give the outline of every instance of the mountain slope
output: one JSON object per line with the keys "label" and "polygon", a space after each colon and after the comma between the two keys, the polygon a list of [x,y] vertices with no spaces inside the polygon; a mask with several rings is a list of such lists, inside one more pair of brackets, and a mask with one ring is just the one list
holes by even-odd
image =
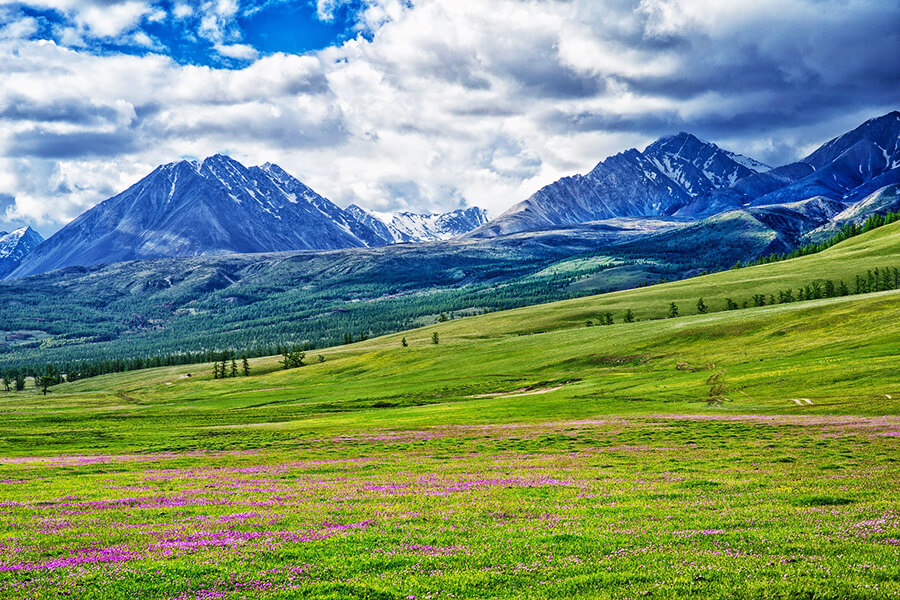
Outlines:
{"label": "mountain slope", "polygon": [[567,177],[545,187],[526,200],[512,207],[496,219],[470,233],[469,237],[489,237],[533,229],[622,217],[642,217],[671,215],[700,195],[724,187],[752,174],[769,169],[765,165],[721,149],[685,132],[653,142],[643,153],[633,149],[602,160],[589,174]]}
{"label": "mountain slope", "polygon": [[0,279],[15,269],[21,261],[43,242],[44,238],[30,227],[25,226],[8,233],[0,231]]}
{"label": "mountain slope", "polygon": [[215,155],[199,163],[184,161],[161,166],[130,188],[90,209],[54,235],[11,274],[18,277],[74,265],[89,265],[146,258],[230,253],[361,247],[378,241],[377,236],[347,213],[274,165],[248,168],[225,156]]}
{"label": "mountain slope", "polygon": [[472,207],[439,214],[401,212],[395,213],[387,225],[393,236],[394,242],[412,242],[446,240],[465,234],[479,227],[487,222],[486,210],[476,207]]}
{"label": "mountain slope", "polygon": [[837,214],[828,222],[804,235],[801,241],[805,243],[818,243],[833,237],[841,227],[853,223],[859,224],[865,221],[871,215],[900,211],[900,185],[895,184],[887,186],[852,204]]}
{"label": "mountain slope", "polygon": [[831,140],[801,161],[814,171],[791,184],[753,199],[752,204],[757,205],[774,204],[816,196],[823,196],[852,203],[887,185],[900,182],[900,112],[896,111],[867,121],[851,131]]}

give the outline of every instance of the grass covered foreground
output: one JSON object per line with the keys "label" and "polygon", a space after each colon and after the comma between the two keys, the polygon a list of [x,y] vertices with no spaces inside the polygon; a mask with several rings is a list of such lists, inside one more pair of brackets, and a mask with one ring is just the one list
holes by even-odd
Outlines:
{"label": "grass covered foreground", "polygon": [[[0,395],[0,546],[0,594],[7,597],[188,598],[371,598],[638,597],[883,598],[900,596],[900,507],[896,498],[900,435],[900,292],[895,291],[691,315],[699,296],[715,309],[727,297],[742,301],[759,294],[900,263],[900,224],[893,224],[809,257],[659,286],[474,317],[324,351],[299,369],[280,370],[274,358],[251,361],[252,376],[213,380],[211,365],[168,368],[99,377],[58,386],[45,398],[33,390]],[[585,327],[587,318],[613,312],[615,325]],[[674,300],[688,316],[656,320]],[[641,321],[622,324],[620,314],[632,309]]]}

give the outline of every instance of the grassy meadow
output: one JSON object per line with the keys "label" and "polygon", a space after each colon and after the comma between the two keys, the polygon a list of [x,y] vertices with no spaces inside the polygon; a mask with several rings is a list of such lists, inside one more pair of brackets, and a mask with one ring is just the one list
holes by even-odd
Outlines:
{"label": "grassy meadow", "polygon": [[[306,355],[305,367],[283,371],[276,357],[252,360],[250,377],[212,379],[213,365],[192,365],[103,376],[53,387],[50,392],[0,393],[0,596],[29,598],[570,598],[708,597],[713,598],[891,598],[900,596],[900,447],[900,290],[724,311],[726,297],[737,303],[826,280],[850,282],[870,269],[900,266],[900,223],[894,223],[807,257],[628,291],[465,318]],[[682,316],[664,319],[673,301]],[[712,311],[696,314],[701,296]],[[595,325],[610,312],[614,325]],[[622,322],[628,309],[638,321]]]}

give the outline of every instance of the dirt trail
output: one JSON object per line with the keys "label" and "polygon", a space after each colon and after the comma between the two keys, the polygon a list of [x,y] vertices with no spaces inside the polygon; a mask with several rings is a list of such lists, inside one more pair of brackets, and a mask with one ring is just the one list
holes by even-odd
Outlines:
{"label": "dirt trail", "polygon": [[549,393],[563,388],[567,384],[563,384],[554,387],[538,388],[540,389],[521,388],[506,392],[497,392],[474,395],[469,397],[476,398],[505,397],[514,397],[534,395]]}

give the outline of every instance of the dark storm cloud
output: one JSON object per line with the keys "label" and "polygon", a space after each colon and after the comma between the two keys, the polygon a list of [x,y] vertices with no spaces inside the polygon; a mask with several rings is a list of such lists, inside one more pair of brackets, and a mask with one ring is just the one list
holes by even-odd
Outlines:
{"label": "dark storm cloud", "polygon": [[553,109],[548,111],[542,116],[542,120],[549,129],[576,132],[639,132],[655,137],[680,126],[683,122],[674,111],[660,111],[646,114],[624,115],[618,113],[593,111],[569,111],[558,109]]}
{"label": "dark storm cloud", "polygon": [[314,118],[302,111],[292,111],[284,107],[278,119],[271,118],[265,108],[250,107],[236,115],[211,113],[207,116],[200,115],[187,122],[170,123],[164,118],[145,122],[143,130],[151,137],[157,139],[186,138],[211,136],[233,141],[248,141],[265,140],[271,147],[284,149],[323,148],[339,145],[347,140],[348,134],[339,110],[334,110],[325,118]]}
{"label": "dark storm cloud", "polygon": [[60,122],[81,125],[94,125],[107,122],[114,121],[119,117],[118,113],[114,108],[99,105],[79,99],[65,100],[58,99],[45,102],[36,102],[32,99],[15,95],[6,99],[0,109],[0,120],[15,121]]}
{"label": "dark storm cloud", "polygon": [[667,72],[644,74],[608,73],[609,78],[638,98],[654,98],[668,101],[672,109],[618,112],[553,110],[545,114],[548,126],[576,131],[620,131],[656,136],[684,129],[711,138],[736,138],[785,129],[807,128],[807,137],[815,139],[818,124],[822,135],[831,134],[831,122],[850,112],[858,113],[868,106],[875,112],[900,104],[900,3],[859,2],[848,5],[842,2],[797,3],[776,14],[761,4],[758,12],[743,10],[741,22],[707,24],[696,18],[670,24],[658,15],[679,15],[680,2],[656,0],[642,4],[676,9],[654,13],[651,9],[641,13],[644,32],[638,37],[632,28],[610,33],[608,37],[643,54],[647,61],[672,61],[680,67]]}
{"label": "dark storm cloud", "polygon": [[6,150],[6,156],[13,157],[23,156],[52,159],[66,159],[84,157],[100,157],[121,155],[137,151],[140,147],[137,135],[132,131],[127,130],[108,133],[101,132],[52,133],[37,127],[15,135]]}

